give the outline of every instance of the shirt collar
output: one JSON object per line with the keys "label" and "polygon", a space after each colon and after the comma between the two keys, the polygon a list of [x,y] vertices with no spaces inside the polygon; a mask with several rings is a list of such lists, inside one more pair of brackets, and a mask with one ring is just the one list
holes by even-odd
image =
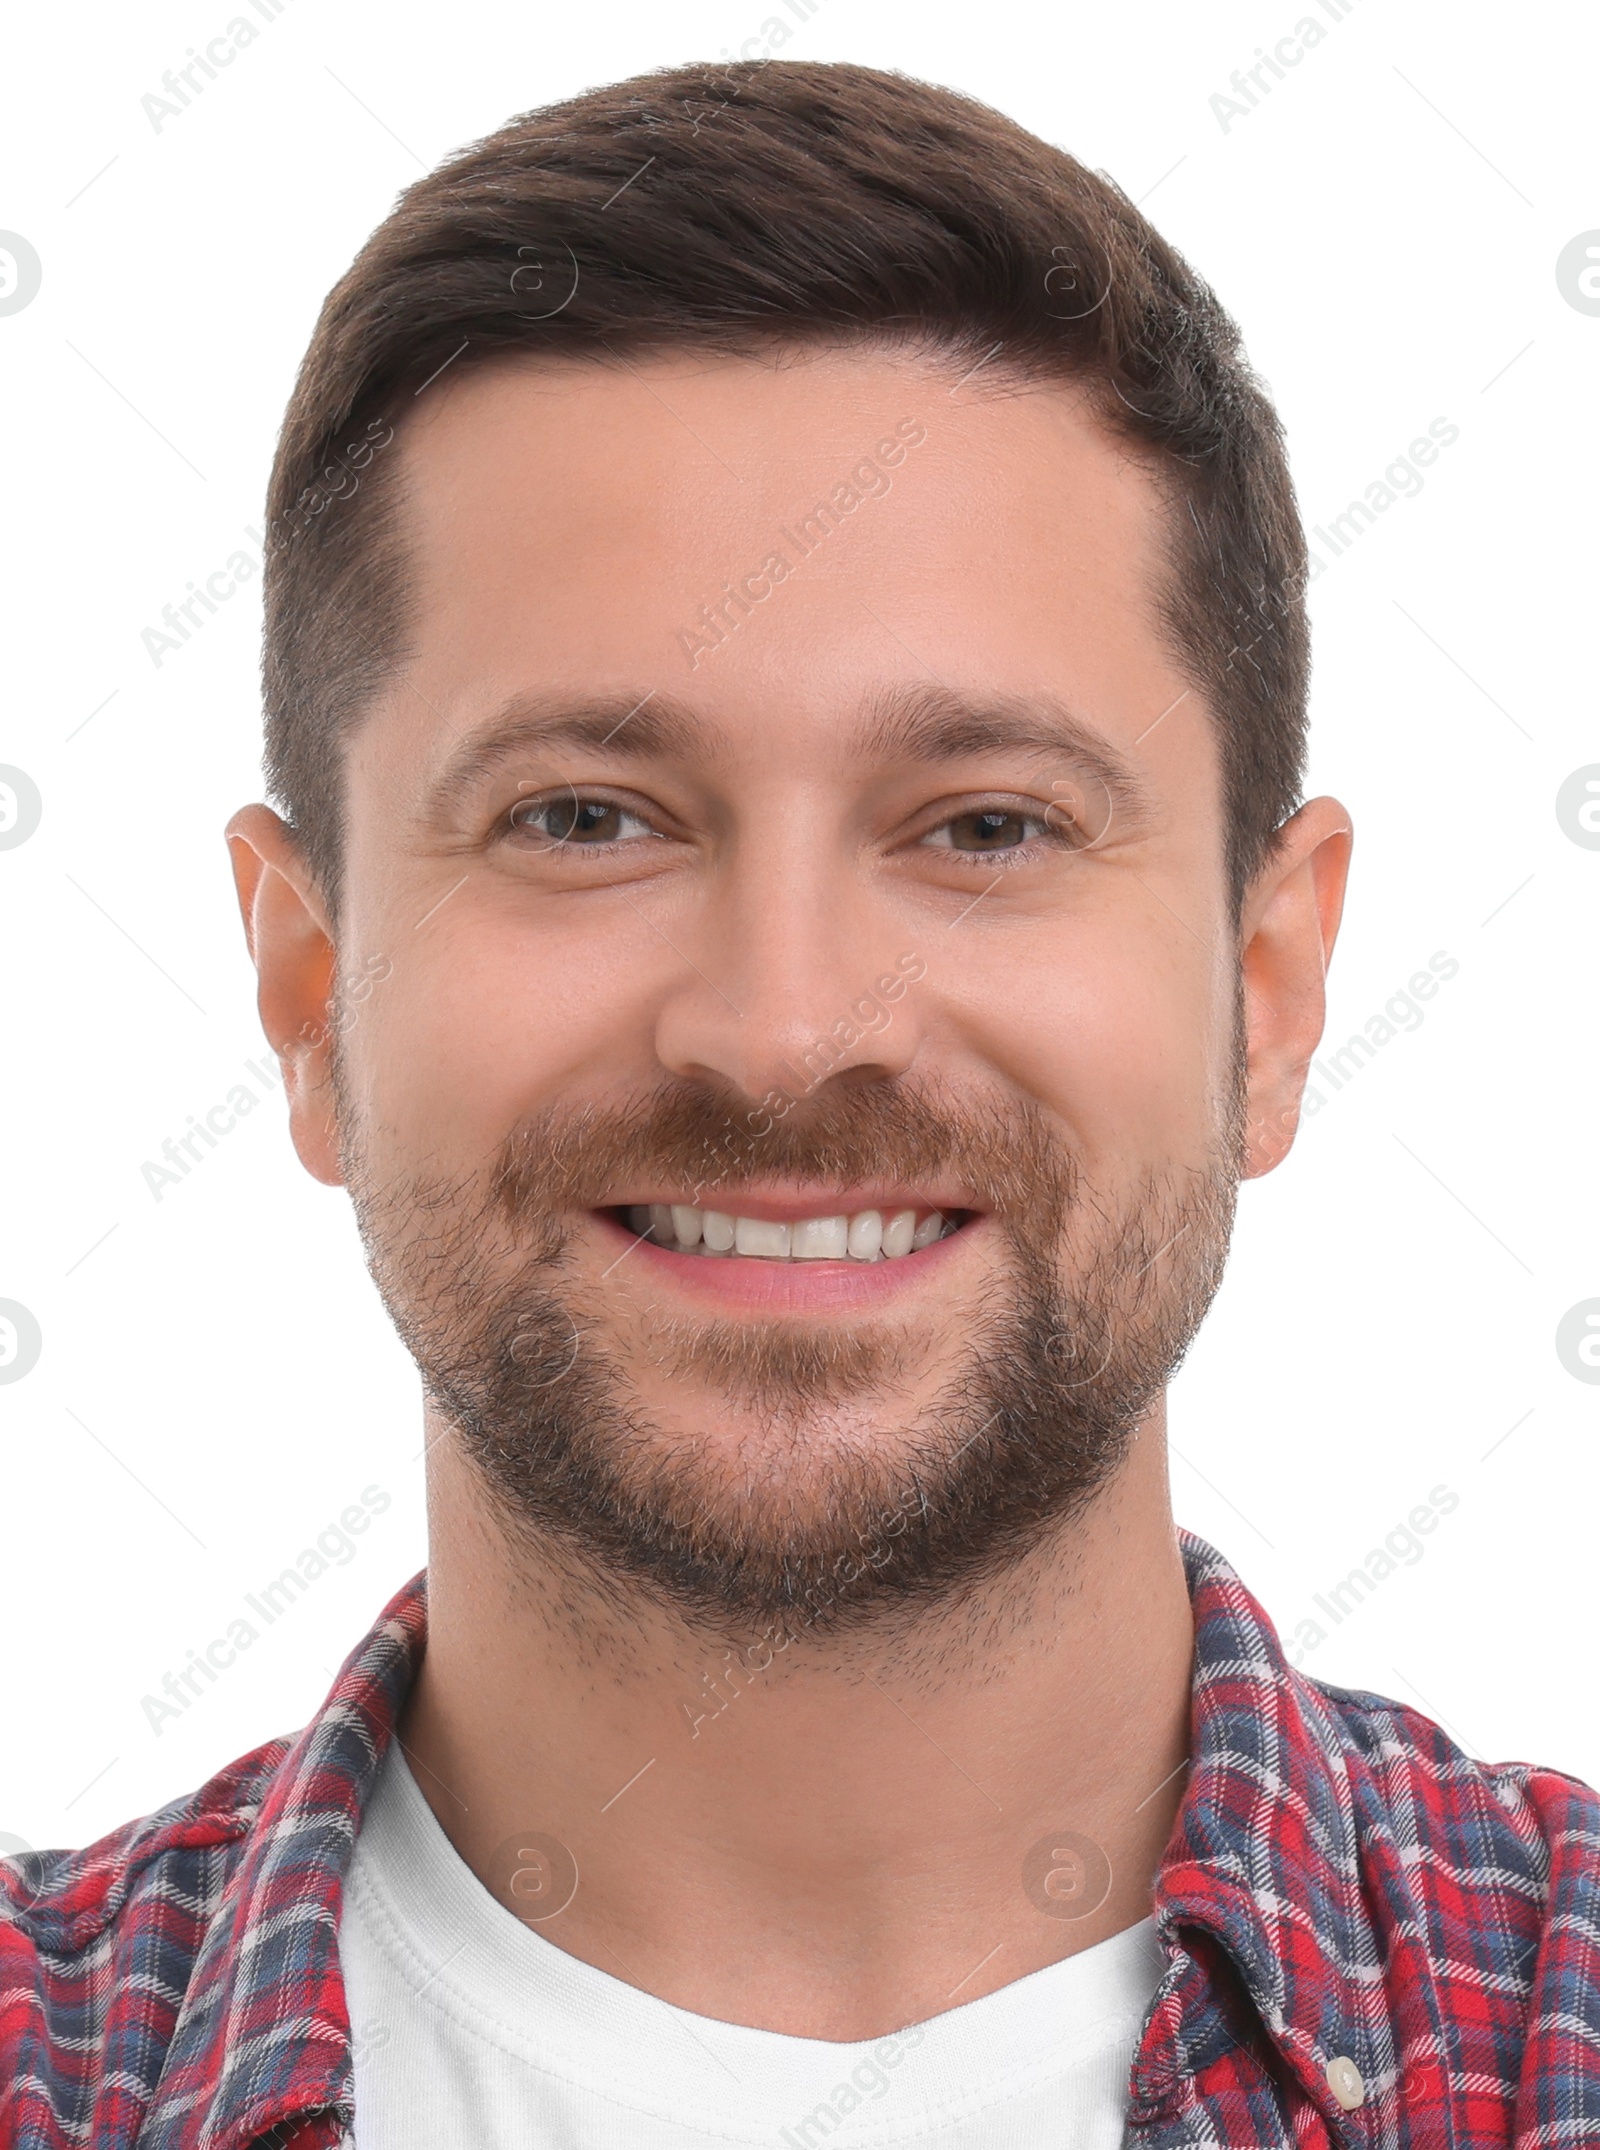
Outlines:
{"label": "shirt collar", "polygon": [[[1268,2030],[1334,2123],[1345,2121],[1324,2080],[1329,2060],[1350,2057],[1374,2089],[1395,2064],[1382,1989],[1383,1954],[1363,1897],[1347,1736],[1322,1690],[1288,1666],[1271,1622],[1222,1557],[1202,1539],[1180,1534],[1196,1627],[1188,1785],[1155,1885],[1152,1910],[1176,1965],[1191,1960],[1186,1938],[1197,1929],[1222,1944]],[[290,1747],[252,1817],[245,1848],[207,1927],[141,2139],[141,2150],[239,2150],[276,2125],[316,2110],[352,2111],[350,2030],[336,1944],[344,1873],[374,1779],[420,1664],[426,1633],[426,1577],[420,1573],[398,1593],[342,1668],[320,1712]],[[1152,2086],[1203,2063],[1201,2026],[1159,2001],[1151,2026],[1167,2044],[1163,2055],[1147,2039],[1140,2066]],[[1169,2003],[1182,1997],[1176,1975],[1162,1989]]]}
{"label": "shirt collar", "polygon": [[[1220,1943],[1275,2043],[1340,2138],[1360,2131],[1329,2090],[1326,2069],[1337,2057],[1355,2061],[1369,2093],[1390,2087],[1396,2076],[1394,2040],[1384,1990],[1385,1953],[1362,1874],[1361,1841],[1375,1817],[1359,1812],[1367,1771],[1331,1695],[1289,1666],[1271,1621],[1222,1556],[1198,1537],[1180,1533],[1196,1629],[1188,1785],[1156,1879],[1153,1911],[1170,1951],[1183,1956],[1187,1934],[1197,1930]],[[1200,2065],[1192,2025],[1188,2045],[1174,2015],[1176,2070]]]}
{"label": "shirt collar", "polygon": [[374,1628],[347,1659],[318,1715],[287,1751],[253,1817],[243,1852],[220,1898],[196,1958],[163,2072],[140,2135],[140,2150],[238,2150],[297,2115],[336,2107],[348,2124],[352,2103],[350,2029],[336,1944],[344,1874],[368,1795],[421,1661],[426,1625],[425,1575],[418,1575],[391,1601]]}

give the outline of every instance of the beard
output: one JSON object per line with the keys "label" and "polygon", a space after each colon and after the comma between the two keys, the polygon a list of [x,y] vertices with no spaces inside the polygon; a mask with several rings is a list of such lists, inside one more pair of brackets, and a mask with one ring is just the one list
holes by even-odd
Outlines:
{"label": "beard", "polygon": [[[898,1080],[845,1088],[797,1107],[756,1140],[726,1092],[682,1078],[622,1106],[550,1107],[517,1125],[485,1168],[452,1177],[379,1157],[335,1065],[343,1163],[372,1274],[394,1323],[512,1541],[626,1604],[639,1592],[714,1637],[830,1637],[916,1615],[1001,1576],[1085,1511],[1123,1463],[1140,1422],[1179,1365],[1221,1280],[1240,1175],[1244,1069],[1236,1052],[1233,1087],[1210,1154],[1197,1166],[1147,1170],[1117,1198],[1088,1185],[1042,1112],[1027,1099],[957,1096]],[[959,1336],[927,1316],[728,1320],[644,1312],[631,1336],[606,1321],[574,1258],[572,1220],[632,1185],[677,1185],[734,1212],[739,1188],[779,1179],[826,1187],[929,1183],[954,1176],[990,1212],[992,1263],[975,1304],[963,1294]],[[638,1356],[706,1401],[700,1427],[666,1426],[629,1368]],[[932,1399],[912,1406],[907,1385],[944,1366]]]}

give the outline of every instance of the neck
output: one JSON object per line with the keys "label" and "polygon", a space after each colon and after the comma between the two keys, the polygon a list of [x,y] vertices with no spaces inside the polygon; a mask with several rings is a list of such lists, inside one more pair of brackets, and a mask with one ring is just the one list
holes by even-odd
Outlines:
{"label": "neck", "polygon": [[699,2014],[801,2036],[844,2041],[871,2038],[962,2004],[1124,1929],[1148,1914],[1152,1880],[1182,1795],[1193,1637],[1189,1602],[1167,1495],[1162,1406],[1156,1405],[1117,1476],[1070,1527],[980,1594],[924,1616],[893,1642],[873,1633],[771,1653],[719,1651],[653,1604],[626,1608],[507,1539],[448,1431],[431,1428],[429,1642],[401,1735],[420,1788],[466,1865],[506,1900],[511,1838],[534,1833],[568,1848],[581,1880],[569,1904],[534,1930],[612,1975]]}

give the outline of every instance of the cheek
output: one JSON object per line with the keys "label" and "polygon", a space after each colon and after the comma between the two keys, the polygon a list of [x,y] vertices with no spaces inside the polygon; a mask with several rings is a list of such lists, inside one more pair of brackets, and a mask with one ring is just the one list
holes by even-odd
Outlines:
{"label": "cheek", "polygon": [[969,1039],[1003,1080],[1044,1106],[1063,1127],[1093,1177],[1113,1178],[1130,1159],[1203,1158],[1213,1138],[1217,1096],[1228,1079],[1231,1033],[1229,992],[1204,944],[1141,927],[1139,919],[1127,916],[1090,933],[1078,921],[1007,945],[1000,934],[945,961],[947,984]]}
{"label": "cheek", "polygon": [[408,1153],[474,1160],[500,1141],[517,1119],[560,1095],[593,1096],[630,1078],[629,1044],[651,1032],[641,1013],[649,989],[649,950],[637,943],[643,924],[613,922],[613,934],[576,933],[551,922],[534,929],[518,906],[468,888],[417,931],[402,917],[394,937],[403,950],[390,975],[361,1006],[345,1041],[348,1071],[371,1124],[390,1131]]}

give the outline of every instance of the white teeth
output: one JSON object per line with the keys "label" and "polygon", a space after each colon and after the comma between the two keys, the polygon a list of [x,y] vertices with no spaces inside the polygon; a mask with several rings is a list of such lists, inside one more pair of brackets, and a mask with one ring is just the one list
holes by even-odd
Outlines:
{"label": "white teeth", "polygon": [[740,1216],[735,1221],[735,1248],[740,1255],[787,1259],[790,1253],[791,1230],[788,1223]]}
{"label": "white teeth", "polygon": [[654,1203],[629,1205],[623,1213],[634,1232],[658,1245],[715,1256],[733,1255],[773,1260],[850,1260],[869,1262],[902,1258],[933,1244],[956,1227],[935,1210],[918,1221],[918,1211],[909,1208],[887,1213],[872,1208],[849,1216],[839,1214],[798,1219],[791,1222],[746,1217],[687,1205]]}
{"label": "white teeth", "polygon": [[848,1252],[849,1218],[843,1215],[800,1220],[791,1226],[791,1257],[798,1259],[844,1259]]}

